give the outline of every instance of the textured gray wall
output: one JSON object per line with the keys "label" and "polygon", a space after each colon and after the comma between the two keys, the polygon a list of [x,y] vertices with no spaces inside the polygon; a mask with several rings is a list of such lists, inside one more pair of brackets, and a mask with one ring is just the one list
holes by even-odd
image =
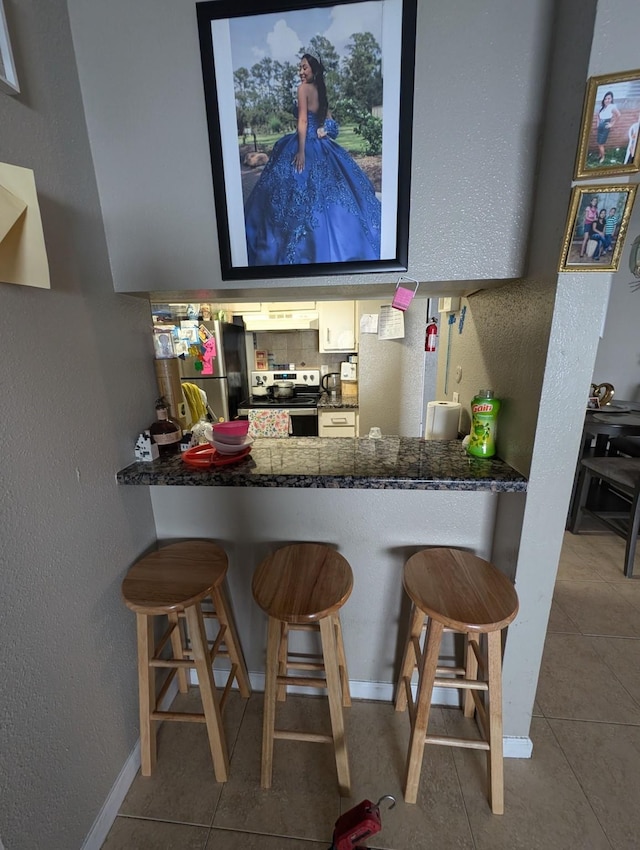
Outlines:
{"label": "textured gray wall", "polygon": [[[539,107],[549,2],[517,3],[495,0],[438,3],[419,0],[416,60],[416,103],[413,134],[409,274],[422,282],[519,277],[523,270],[536,156]],[[68,0],[73,33],[114,278],[119,291],[215,288],[221,284],[195,9],[192,0]],[[322,278],[322,285],[371,284],[390,281],[389,274]],[[297,288],[320,283],[316,277],[296,279]],[[288,280],[260,281],[262,287],[286,285]],[[225,283],[227,290],[243,288],[246,282]]]}
{"label": "textured gray wall", "polygon": [[114,472],[131,459],[134,436],[153,416],[153,372],[145,304],[128,296],[114,295],[64,0],[20,4],[4,1],[22,92],[17,98],[0,93],[0,160],[35,170],[51,272],[51,291],[0,283],[0,313],[2,412],[0,509],[2,590],[0,600],[0,830],[9,850],[71,850],[80,846],[138,737],[137,726],[134,617],[119,600],[119,581],[134,558],[155,536],[149,496],[145,488],[118,488]]}
{"label": "textured gray wall", "polygon": [[[427,298],[416,297],[404,315],[404,339],[381,340],[374,334],[360,334],[358,363],[359,423],[359,436],[366,437],[371,426],[379,426],[383,434],[416,437],[422,436],[421,429],[423,406],[424,360],[424,341],[426,322]],[[359,317],[366,313],[376,313],[382,305],[387,305],[391,302],[387,299],[379,302],[371,301],[357,302]]]}

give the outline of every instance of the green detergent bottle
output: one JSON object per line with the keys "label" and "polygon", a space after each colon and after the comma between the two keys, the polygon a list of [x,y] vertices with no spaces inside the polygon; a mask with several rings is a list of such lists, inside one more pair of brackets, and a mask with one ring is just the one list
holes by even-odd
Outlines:
{"label": "green detergent bottle", "polygon": [[500,400],[493,397],[493,390],[482,388],[472,400],[471,405],[471,432],[467,450],[470,455],[482,458],[492,458],[496,453],[497,420],[501,404]]}

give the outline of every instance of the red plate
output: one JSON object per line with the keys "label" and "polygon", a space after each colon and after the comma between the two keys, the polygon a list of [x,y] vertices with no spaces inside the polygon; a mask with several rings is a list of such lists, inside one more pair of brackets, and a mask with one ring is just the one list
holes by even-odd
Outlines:
{"label": "red plate", "polygon": [[182,460],[189,465],[202,468],[227,465],[235,463],[244,458],[251,452],[251,446],[244,447],[242,451],[232,455],[222,455],[213,447],[207,444],[192,447],[182,454]]}

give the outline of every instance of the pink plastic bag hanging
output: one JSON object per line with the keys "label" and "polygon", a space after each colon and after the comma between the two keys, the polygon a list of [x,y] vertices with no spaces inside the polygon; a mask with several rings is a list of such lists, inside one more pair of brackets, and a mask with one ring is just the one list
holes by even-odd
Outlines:
{"label": "pink plastic bag hanging", "polygon": [[[393,307],[404,312],[408,308],[416,293],[419,285],[418,281],[407,277],[401,277],[398,281],[392,304]],[[415,284],[415,289],[411,290],[401,285],[405,281],[409,281]]]}

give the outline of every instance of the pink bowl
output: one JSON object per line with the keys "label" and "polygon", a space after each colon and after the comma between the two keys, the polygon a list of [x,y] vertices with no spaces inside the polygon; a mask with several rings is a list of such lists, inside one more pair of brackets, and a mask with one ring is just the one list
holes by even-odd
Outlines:
{"label": "pink bowl", "polygon": [[249,424],[248,420],[236,420],[232,421],[213,424],[212,429],[214,439],[229,444],[242,444],[247,436]]}

